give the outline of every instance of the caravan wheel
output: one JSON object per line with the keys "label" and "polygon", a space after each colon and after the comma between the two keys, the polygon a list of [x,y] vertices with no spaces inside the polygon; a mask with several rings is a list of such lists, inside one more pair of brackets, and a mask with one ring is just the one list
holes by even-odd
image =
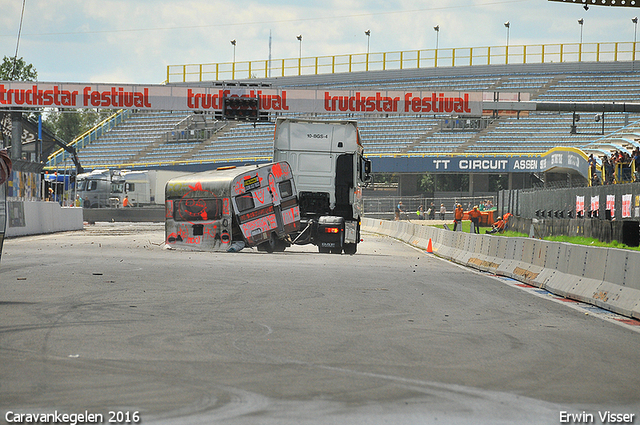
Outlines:
{"label": "caravan wheel", "polygon": [[286,250],[287,244],[285,241],[281,240],[273,233],[272,233],[268,241],[261,244],[258,247],[259,250],[268,252],[269,253],[278,252],[282,252]]}

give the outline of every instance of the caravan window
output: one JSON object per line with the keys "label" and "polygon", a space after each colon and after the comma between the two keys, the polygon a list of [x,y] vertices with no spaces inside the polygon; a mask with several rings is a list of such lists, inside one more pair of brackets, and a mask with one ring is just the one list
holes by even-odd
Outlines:
{"label": "caravan window", "polygon": [[222,200],[218,198],[210,199],[199,199],[187,198],[185,199],[181,199],[174,202],[174,220],[179,221],[201,221],[216,220],[221,218],[223,209]]}
{"label": "caravan window", "polygon": [[135,191],[135,183],[126,183],[125,186],[125,192]]}
{"label": "caravan window", "polygon": [[285,180],[287,181],[280,182],[279,185],[280,195],[282,199],[287,198],[293,195],[293,189],[292,185],[291,180]]}
{"label": "caravan window", "polygon": [[254,203],[253,196],[251,192],[241,195],[236,197],[235,199],[237,207],[239,212],[243,212],[254,208]]}
{"label": "caravan window", "polygon": [[88,182],[87,180],[87,185],[86,190],[88,191],[92,191],[97,189],[97,181],[95,180],[89,180]]}

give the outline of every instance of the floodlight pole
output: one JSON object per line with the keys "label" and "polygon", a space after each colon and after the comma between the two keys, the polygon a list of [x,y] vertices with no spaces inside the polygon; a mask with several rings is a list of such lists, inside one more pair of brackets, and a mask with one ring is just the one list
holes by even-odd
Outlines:
{"label": "floodlight pole", "polygon": [[367,48],[366,61],[365,59],[366,65],[366,71],[370,70],[369,69],[369,63],[370,43],[370,38],[371,32],[369,28],[368,30],[364,31],[364,32],[367,37]]}
{"label": "floodlight pole", "polygon": [[301,75],[301,50],[302,40],[303,38],[301,34],[297,36],[296,37],[299,42],[299,62],[298,66],[299,70],[299,75]]}
{"label": "floodlight pole", "polygon": [[635,61],[636,48],[637,34],[638,18],[637,16],[631,19],[634,25],[634,32],[633,51],[632,60]]}
{"label": "floodlight pole", "polygon": [[232,43],[233,49],[233,63],[235,63],[235,61],[236,55],[235,57],[236,51],[236,39],[230,41],[231,45]]}
{"label": "floodlight pole", "polygon": [[580,34],[579,53],[579,57],[578,62],[581,62],[582,45],[583,41],[583,29],[584,19],[582,18],[581,17],[578,21],[578,22],[580,26]]}
{"label": "floodlight pole", "polygon": [[510,26],[510,22],[508,21],[504,23],[504,25],[506,29],[506,40],[505,59],[505,63],[508,64],[508,54],[509,44]]}
{"label": "floodlight pole", "polygon": [[233,53],[232,72],[232,79],[235,79],[235,69],[236,51],[236,39],[230,41],[230,42],[233,46]]}
{"label": "floodlight pole", "polygon": [[580,24],[580,44],[584,43],[583,42],[583,30],[584,20],[585,19],[581,18],[578,21],[579,26]]}
{"label": "floodlight pole", "polygon": [[436,32],[436,44],[434,60],[434,66],[437,67],[438,56],[439,40],[439,32],[440,28],[439,25],[435,25],[437,26],[433,27],[435,32]]}
{"label": "floodlight pole", "polygon": [[506,29],[506,45],[508,48],[509,44],[510,26],[510,22],[508,21],[504,23],[504,25]]}

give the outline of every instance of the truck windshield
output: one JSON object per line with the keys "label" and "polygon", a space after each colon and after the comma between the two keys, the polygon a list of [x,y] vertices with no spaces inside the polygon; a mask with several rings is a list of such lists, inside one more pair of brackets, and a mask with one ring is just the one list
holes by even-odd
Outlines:
{"label": "truck windshield", "polygon": [[98,185],[96,180],[87,180],[85,190],[87,191],[91,191],[96,190]]}
{"label": "truck windshield", "polygon": [[111,186],[111,192],[114,193],[123,193],[123,184],[121,183],[112,183]]}

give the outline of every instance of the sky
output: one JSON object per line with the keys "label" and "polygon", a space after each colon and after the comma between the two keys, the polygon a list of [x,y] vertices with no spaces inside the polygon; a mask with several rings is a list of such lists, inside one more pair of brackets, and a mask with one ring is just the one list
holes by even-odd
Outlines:
{"label": "sky", "polygon": [[[18,55],[36,67],[39,82],[62,82],[140,84],[159,84],[166,80],[167,65],[233,62],[234,50],[231,40],[236,40],[235,57],[236,62],[268,60],[271,33],[271,59],[323,56],[366,53],[368,41],[371,53],[404,51],[436,48],[436,34],[439,48],[454,48],[506,45],[507,31],[504,22],[509,22],[509,45],[579,43],[581,28],[577,20],[583,19],[582,33],[583,43],[633,41],[635,27],[631,20],[640,10],[636,8],[592,6],[586,12],[580,4],[552,2],[543,0],[259,0],[25,0],[22,27],[18,40],[23,0],[0,0],[0,56],[14,57],[18,46]],[[437,25],[441,28],[437,34],[433,28]],[[370,29],[370,38],[364,34]],[[296,39],[302,34],[302,43]]]}

